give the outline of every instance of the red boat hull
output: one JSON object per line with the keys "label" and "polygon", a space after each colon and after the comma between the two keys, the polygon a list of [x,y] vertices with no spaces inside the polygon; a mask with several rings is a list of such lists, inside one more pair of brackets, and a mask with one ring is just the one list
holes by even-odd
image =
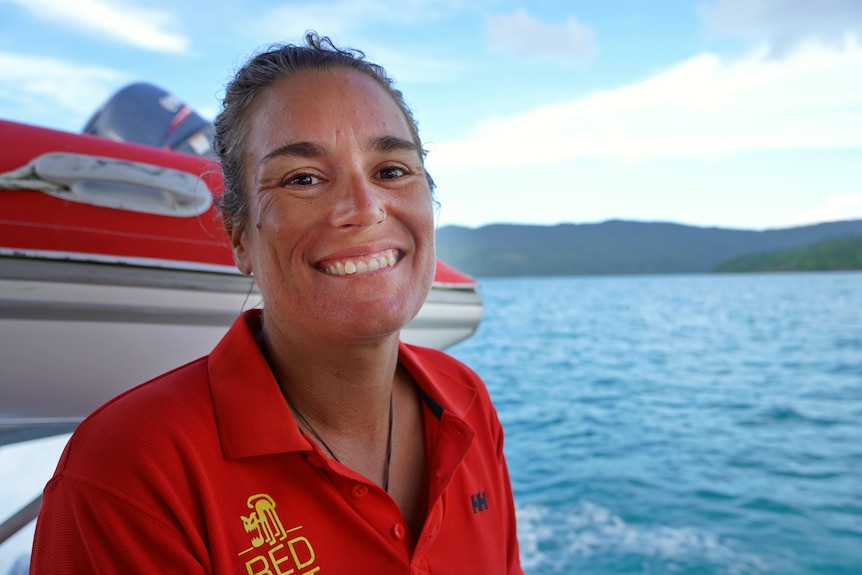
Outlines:
{"label": "red boat hull", "polygon": [[[3,190],[0,217],[0,248],[27,251],[56,251],[80,254],[89,254],[204,264],[234,266],[226,235],[221,229],[215,207],[196,217],[173,217],[121,210],[64,200],[56,196],[27,190]],[[0,132],[4,148],[0,162],[0,173],[27,165],[32,159],[49,152],[68,152],[128,160],[171,168],[200,176],[215,193],[222,189],[219,165],[203,158],[131,144],[115,142],[94,136],[73,134],[4,121],[0,121]]]}

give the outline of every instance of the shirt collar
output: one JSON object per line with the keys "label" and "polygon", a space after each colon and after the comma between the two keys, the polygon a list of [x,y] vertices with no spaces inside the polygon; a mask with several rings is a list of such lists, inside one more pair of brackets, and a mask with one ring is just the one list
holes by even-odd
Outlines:
{"label": "shirt collar", "polygon": [[399,360],[411,375],[419,387],[420,393],[434,415],[439,419],[444,412],[461,419],[465,418],[476,397],[476,391],[474,387],[466,385],[464,381],[478,378],[467,367],[438,350],[414,346],[401,342],[399,348]]}
{"label": "shirt collar", "polygon": [[[255,308],[240,315],[209,356],[208,369],[216,422],[224,454],[229,459],[298,451],[312,451],[312,447],[299,430],[277,382],[255,338],[261,324],[261,310]],[[399,346],[399,360],[415,380],[426,403],[438,419],[445,413],[460,419],[464,419],[476,397],[475,389],[462,383],[465,379],[476,378],[466,367],[446,356],[443,352],[407,345],[402,342]]]}
{"label": "shirt collar", "polygon": [[312,449],[309,443],[301,434],[271,370],[254,337],[261,325],[261,309],[244,312],[235,322],[210,355],[208,363],[209,376],[216,421],[224,454],[229,459]]}

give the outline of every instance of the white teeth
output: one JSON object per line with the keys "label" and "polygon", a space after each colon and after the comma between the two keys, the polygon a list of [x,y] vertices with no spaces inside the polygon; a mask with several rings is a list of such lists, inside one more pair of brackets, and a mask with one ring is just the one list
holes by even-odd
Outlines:
{"label": "white teeth", "polygon": [[376,257],[372,257],[365,260],[343,260],[330,265],[325,268],[326,273],[333,275],[349,275],[360,274],[385,268],[394,266],[397,262],[397,257],[394,250],[389,250]]}

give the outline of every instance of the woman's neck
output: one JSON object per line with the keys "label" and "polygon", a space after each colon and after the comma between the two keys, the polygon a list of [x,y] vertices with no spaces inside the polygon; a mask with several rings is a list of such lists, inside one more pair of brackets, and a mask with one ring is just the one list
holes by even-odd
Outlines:
{"label": "woman's neck", "polygon": [[398,359],[398,343],[397,334],[387,339],[361,344],[325,344],[306,339],[297,341],[278,333],[271,333],[264,328],[262,348],[278,383],[284,393],[317,431],[324,430],[336,436],[353,437],[359,435],[375,437],[388,430],[388,416]]}

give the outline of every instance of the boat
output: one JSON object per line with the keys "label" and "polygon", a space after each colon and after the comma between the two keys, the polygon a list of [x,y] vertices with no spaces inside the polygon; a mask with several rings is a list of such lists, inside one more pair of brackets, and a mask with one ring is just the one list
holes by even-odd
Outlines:
{"label": "boat", "polygon": [[[67,433],[100,404],[131,387],[210,352],[241,311],[263,304],[253,280],[236,270],[227,238],[220,225],[212,197],[222,190],[221,172],[211,150],[212,126],[168,93],[150,84],[135,84],[117,93],[88,122],[83,133],[73,133],[0,119],[0,294],[0,445]],[[443,349],[472,336],[481,318],[482,304],[476,280],[438,260],[434,283],[418,316],[401,332],[404,342]],[[14,524],[35,516],[33,508],[24,508]],[[0,524],[0,544],[11,528]]]}

